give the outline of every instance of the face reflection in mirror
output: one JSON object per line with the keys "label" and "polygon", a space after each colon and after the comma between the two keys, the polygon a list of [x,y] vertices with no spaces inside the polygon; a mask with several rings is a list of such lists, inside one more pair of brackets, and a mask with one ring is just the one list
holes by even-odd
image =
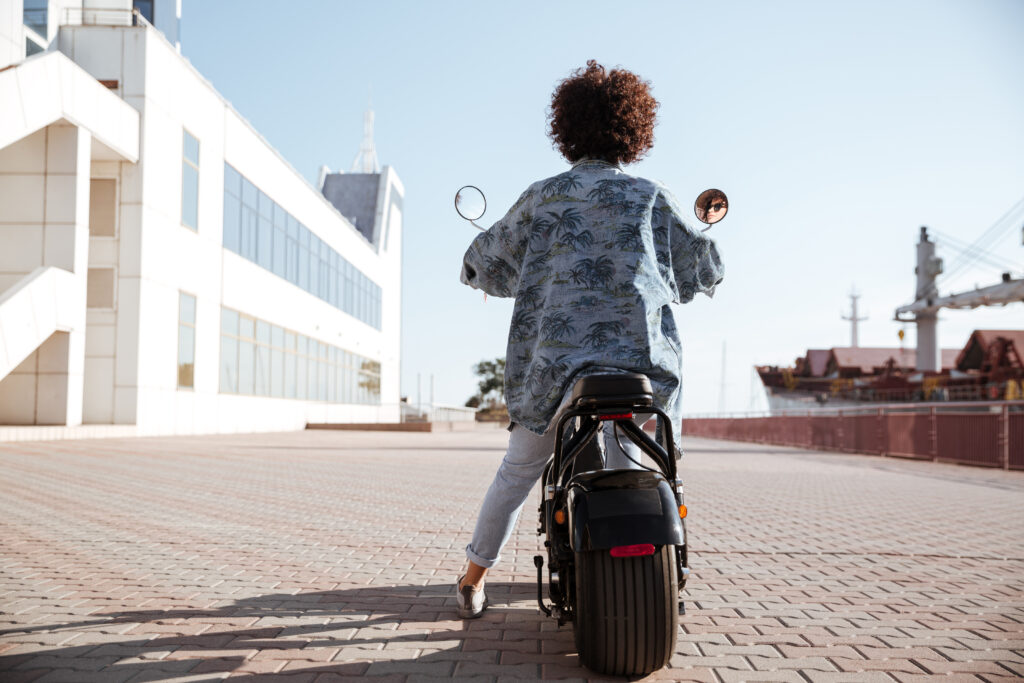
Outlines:
{"label": "face reflection in mirror", "polygon": [[468,185],[459,189],[455,197],[455,207],[460,216],[472,222],[482,217],[486,210],[486,201],[483,193],[475,186]]}
{"label": "face reflection in mirror", "polygon": [[694,205],[694,211],[697,219],[706,224],[712,225],[722,220],[728,212],[728,199],[723,191],[716,189],[708,189],[701,193],[697,198]]}

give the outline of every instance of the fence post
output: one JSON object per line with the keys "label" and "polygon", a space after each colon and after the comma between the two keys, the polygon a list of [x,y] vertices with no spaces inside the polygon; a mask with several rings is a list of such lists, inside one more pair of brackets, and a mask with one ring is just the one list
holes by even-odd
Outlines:
{"label": "fence post", "polygon": [[839,410],[837,415],[836,443],[835,450],[841,452],[845,452],[844,435],[844,428],[843,411]]}
{"label": "fence post", "polygon": [[887,438],[883,413],[883,408],[879,407],[877,410],[877,432],[879,443],[879,456],[886,456],[887,446]]}
{"label": "fence post", "polygon": [[1003,405],[1000,412],[1000,419],[999,438],[1001,454],[1002,466],[1004,470],[1009,470],[1009,409],[1008,405]]}
{"label": "fence post", "polygon": [[929,447],[932,460],[937,462],[938,450],[937,425],[937,414],[936,409],[933,405],[929,410]]}

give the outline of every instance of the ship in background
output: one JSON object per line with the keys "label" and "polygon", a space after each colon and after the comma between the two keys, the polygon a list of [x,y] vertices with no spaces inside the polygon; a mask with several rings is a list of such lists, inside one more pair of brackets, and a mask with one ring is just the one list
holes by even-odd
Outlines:
{"label": "ship in background", "polygon": [[[843,318],[852,322],[851,346],[809,350],[790,367],[756,366],[756,370],[764,386],[770,412],[909,402],[1024,400],[1024,330],[975,330],[961,349],[939,349],[937,331],[938,311],[943,308],[970,308],[1013,305],[1024,302],[1024,277],[1012,278],[1013,266],[1003,272],[999,283],[940,297],[935,280],[944,272],[943,260],[935,256],[935,242],[930,239],[927,228],[922,226],[917,247],[917,282],[915,302],[896,309],[895,320],[916,324],[916,349],[859,347],[858,334],[857,294],[852,294],[851,314]],[[1004,258],[985,249],[1018,225],[1024,213],[1024,197],[972,244],[958,244],[954,237],[944,236],[960,252],[950,269],[950,275],[974,264],[985,264],[1003,269],[1008,265]]]}
{"label": "ship in background", "polygon": [[941,349],[939,370],[919,370],[916,350],[907,348],[835,347],[828,349],[810,349],[790,367],[760,366],[756,368],[766,392],[769,410],[773,413],[789,410],[807,410],[822,407],[863,406],[869,404],[933,401],[1024,400],[1024,330],[974,330],[962,349]]}

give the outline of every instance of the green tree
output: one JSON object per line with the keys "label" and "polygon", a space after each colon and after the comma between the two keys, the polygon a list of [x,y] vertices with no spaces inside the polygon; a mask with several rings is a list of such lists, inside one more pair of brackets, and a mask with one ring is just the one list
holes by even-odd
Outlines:
{"label": "green tree", "polygon": [[[503,357],[492,360],[483,360],[477,363],[473,367],[474,372],[480,379],[478,383],[478,393],[467,401],[467,406],[474,407],[480,407],[495,408],[503,405],[504,378],[506,359]],[[469,406],[472,401],[476,405]]]}

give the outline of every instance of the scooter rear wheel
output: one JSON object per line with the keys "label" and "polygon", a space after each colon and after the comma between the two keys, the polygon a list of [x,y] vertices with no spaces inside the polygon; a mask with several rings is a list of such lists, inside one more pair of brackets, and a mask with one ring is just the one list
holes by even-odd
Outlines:
{"label": "scooter rear wheel", "polygon": [[576,644],[581,663],[595,672],[612,675],[644,675],[668,665],[675,648],[677,637],[678,607],[678,580],[674,546],[664,545],[648,556],[615,558],[606,550],[579,552],[575,554],[576,572],[576,615],[573,623]]}

